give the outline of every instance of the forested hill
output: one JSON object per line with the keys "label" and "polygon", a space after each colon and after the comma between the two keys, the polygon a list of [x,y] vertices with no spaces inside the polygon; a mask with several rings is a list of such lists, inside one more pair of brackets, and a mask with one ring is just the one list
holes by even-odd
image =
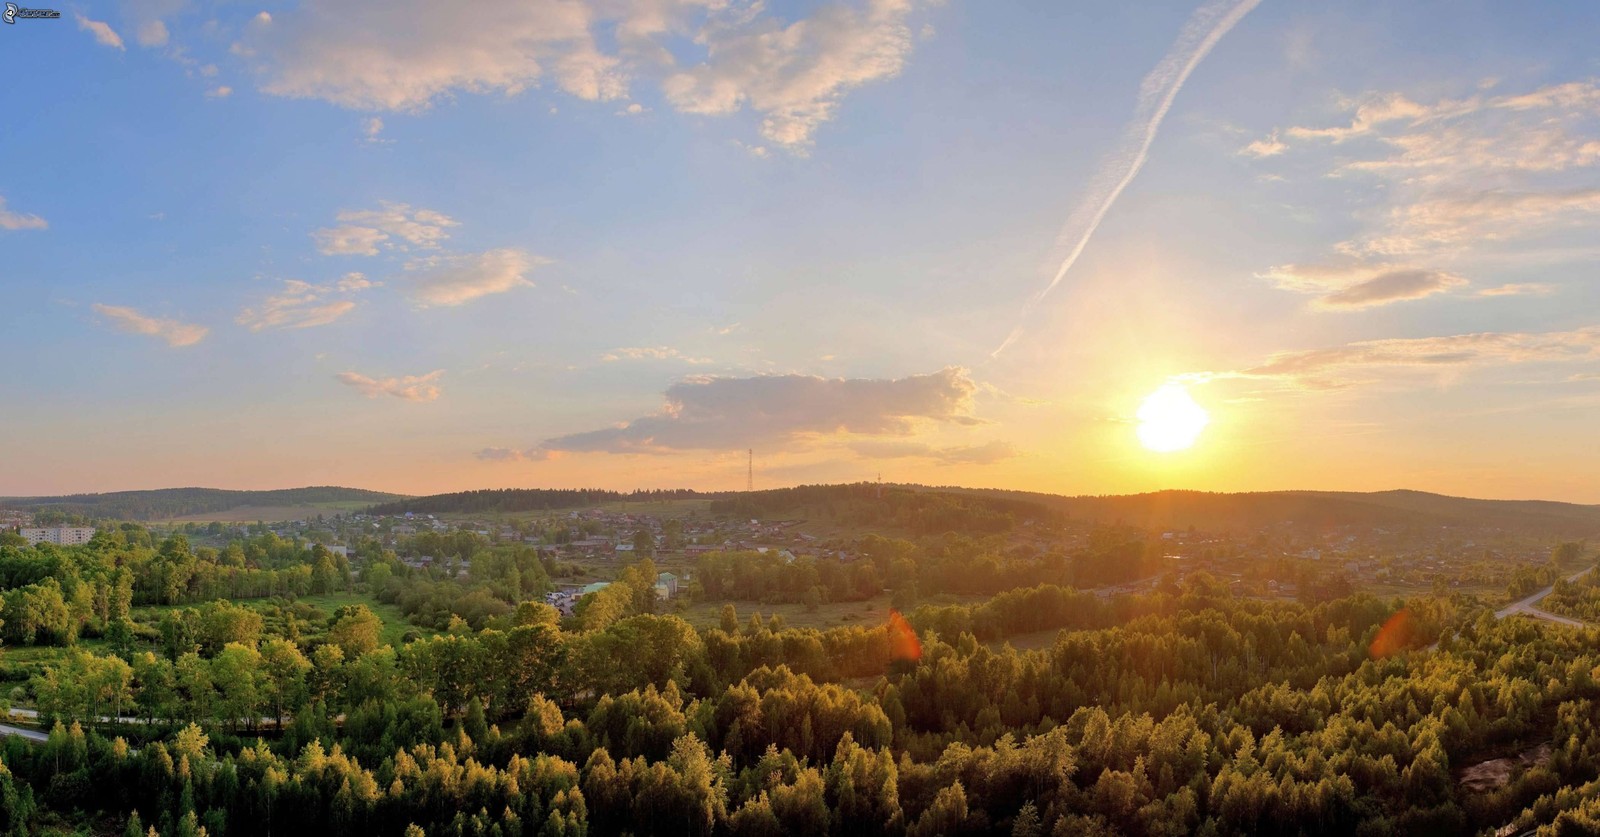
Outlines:
{"label": "forested hill", "polygon": [[849,525],[888,527],[926,534],[949,532],[978,533],[1001,533],[1030,520],[1042,522],[1057,518],[1059,513],[1035,498],[1023,499],[912,486],[861,483],[845,485],[813,485],[764,491],[726,494],[712,503],[711,512],[739,517],[800,517],[824,519]]}
{"label": "forested hill", "polygon": [[665,490],[624,492],[596,489],[484,489],[402,499],[374,506],[370,512],[378,514],[431,513],[468,514],[502,512],[523,512],[586,507],[607,503],[626,501],[658,501],[676,499],[688,499],[707,496],[691,490]]}
{"label": "forested hill", "polygon": [[513,489],[469,491],[405,499],[374,506],[371,511],[377,514],[464,514],[538,511],[587,507],[607,503],[691,499],[710,500],[712,514],[744,518],[812,517],[852,525],[875,526],[921,533],[1006,531],[1026,520],[1048,520],[1057,514],[1041,502],[929,489],[918,486],[884,486],[862,483],[845,485],[817,485],[752,492],[699,492],[691,490],[634,491],[629,493],[601,490]]}
{"label": "forested hill", "polygon": [[623,492],[597,489],[514,489],[480,490],[414,497],[341,487],[313,487],[259,491],[183,488],[45,497],[0,498],[0,508],[56,513],[89,519],[160,520],[252,507],[368,506],[373,513],[475,514],[584,508],[607,503],[692,499],[711,500],[713,514],[755,518],[808,518],[921,532],[1002,532],[1028,520],[1044,522],[1062,517],[1151,528],[1252,529],[1291,522],[1299,527],[1438,527],[1487,528],[1564,538],[1600,537],[1600,506],[1556,502],[1470,499],[1406,490],[1365,493],[1317,491],[1218,493],[1174,490],[1131,495],[1069,496],[1009,490],[860,483],[802,486],[753,492],[701,492],[685,489]]}
{"label": "forested hill", "polygon": [[285,507],[345,503],[379,503],[393,500],[404,496],[368,490],[326,486],[250,491],[203,488],[177,488],[44,497],[0,498],[0,507],[36,512],[55,512],[91,519],[158,520],[201,514],[220,512],[242,507]]}
{"label": "forested hill", "polygon": [[1124,523],[1149,528],[1250,529],[1289,522],[1304,527],[1364,526],[1392,528],[1422,526],[1435,527],[1490,528],[1522,533],[1577,538],[1600,536],[1600,506],[1556,502],[1469,499],[1408,490],[1365,493],[1349,492],[1295,491],[1241,493],[1232,494],[1174,490],[1132,495],[1070,497],[1026,492],[974,490],[970,493],[1037,501],[1074,519]]}

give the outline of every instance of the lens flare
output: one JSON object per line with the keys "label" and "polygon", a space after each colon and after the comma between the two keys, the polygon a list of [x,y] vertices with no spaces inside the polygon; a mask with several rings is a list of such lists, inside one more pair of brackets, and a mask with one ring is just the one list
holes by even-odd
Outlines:
{"label": "lens flare", "polygon": [[914,662],[920,660],[922,653],[921,643],[913,627],[897,610],[890,609],[888,623],[891,660]]}

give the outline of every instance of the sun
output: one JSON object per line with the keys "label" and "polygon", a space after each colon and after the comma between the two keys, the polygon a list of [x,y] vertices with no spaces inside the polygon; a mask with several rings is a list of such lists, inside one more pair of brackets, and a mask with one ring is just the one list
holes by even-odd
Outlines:
{"label": "sun", "polygon": [[1139,424],[1136,431],[1140,441],[1146,449],[1154,452],[1165,453],[1183,450],[1192,446],[1209,421],[1209,415],[1190,395],[1185,387],[1177,383],[1167,383],[1145,398],[1136,414]]}

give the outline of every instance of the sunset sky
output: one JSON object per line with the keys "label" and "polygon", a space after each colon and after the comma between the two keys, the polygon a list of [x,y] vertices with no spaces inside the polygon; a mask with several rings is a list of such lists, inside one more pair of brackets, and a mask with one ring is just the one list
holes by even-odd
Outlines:
{"label": "sunset sky", "polygon": [[[1472,2],[980,2],[976,0],[483,0],[457,4],[394,0],[266,4],[134,0],[56,5],[62,18],[0,25],[0,370],[0,496],[183,486],[263,488],[334,484],[421,494],[488,486],[742,489],[747,447],[755,450],[757,487],[873,479],[1093,494],[1152,490],[1387,489],[1600,502],[1600,234],[1600,5]],[[1180,383],[1211,416],[1194,447],[1164,454],[1140,447],[1133,418],[1146,395]]]}

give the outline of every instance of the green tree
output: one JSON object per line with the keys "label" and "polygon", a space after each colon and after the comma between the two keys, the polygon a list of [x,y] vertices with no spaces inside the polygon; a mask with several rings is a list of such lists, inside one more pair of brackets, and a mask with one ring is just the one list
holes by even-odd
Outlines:
{"label": "green tree", "polygon": [[383,621],[363,604],[343,606],[334,612],[328,632],[328,640],[342,649],[347,659],[356,658],[378,647],[383,627]]}
{"label": "green tree", "polygon": [[311,670],[311,663],[292,642],[280,638],[270,640],[261,647],[262,667],[271,696],[277,722],[280,728],[284,722],[286,706],[292,705],[304,696],[306,675]]}

